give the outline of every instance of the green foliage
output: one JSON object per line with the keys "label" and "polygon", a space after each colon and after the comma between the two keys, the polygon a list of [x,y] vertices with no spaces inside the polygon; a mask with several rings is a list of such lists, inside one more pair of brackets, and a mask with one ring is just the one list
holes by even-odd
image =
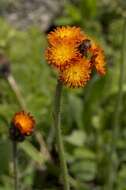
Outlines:
{"label": "green foliage", "polygon": [[[64,88],[62,106],[62,131],[63,131],[68,165],[72,190],[111,190],[107,188],[108,178],[108,174],[110,170],[110,158],[113,130],[114,130],[113,121],[115,110],[115,104],[118,92],[118,86],[120,59],[123,20],[122,16],[125,12],[125,5],[124,1],[114,0],[110,1],[80,0],[73,3],[67,1],[64,6],[63,14],[56,18],[54,24],[63,25],[69,24],[82,26],[82,30],[87,32],[100,43],[105,51],[108,70],[106,77],[101,77],[95,74],[92,77],[92,79],[84,89],[79,90]],[[56,82],[56,74],[53,73],[45,61],[44,52],[47,44],[46,40],[46,36],[39,28],[32,26],[26,31],[18,31],[15,27],[10,25],[6,20],[1,17],[0,22],[0,51],[4,52],[10,61],[12,74],[16,81],[26,104],[27,110],[35,116],[37,128],[40,138],[34,137],[19,145],[19,151],[20,189],[33,189],[56,190],[61,189],[61,183],[58,157],[54,141],[55,136],[52,127],[52,112],[53,98]],[[13,189],[12,178],[12,157],[11,153],[12,147],[9,138],[8,130],[12,116],[17,111],[22,109],[10,87],[6,79],[0,79],[0,153],[0,190],[9,190]],[[120,124],[120,129],[116,143],[117,155],[113,155],[113,159],[118,162],[118,170],[115,183],[115,190],[126,190],[126,116],[126,78],[124,84],[123,106],[121,111]],[[51,159],[48,159],[47,152],[44,155],[43,148],[45,145],[43,141],[47,143],[47,147],[50,151]],[[2,6],[8,6],[1,1]]]}

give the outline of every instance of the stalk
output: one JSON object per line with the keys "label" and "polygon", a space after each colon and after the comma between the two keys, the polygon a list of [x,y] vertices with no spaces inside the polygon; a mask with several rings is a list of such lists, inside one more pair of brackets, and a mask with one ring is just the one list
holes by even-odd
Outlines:
{"label": "stalk", "polygon": [[19,103],[19,104],[23,110],[26,110],[26,106],[23,98],[21,94],[20,90],[16,81],[13,76],[14,75],[9,74],[7,77],[7,80],[13,92],[14,92]]}
{"label": "stalk", "polygon": [[63,176],[64,186],[64,190],[70,190],[69,182],[68,177],[68,173],[67,166],[65,158],[64,146],[63,143],[61,127],[60,123],[61,121],[61,117],[60,113],[61,109],[61,101],[62,87],[63,87],[61,82],[58,80],[55,93],[54,104],[54,124],[56,131],[55,129],[56,134],[56,138],[57,142],[58,150],[60,162],[61,171]]}
{"label": "stalk", "polygon": [[18,177],[17,164],[17,142],[13,140],[12,139],[13,153],[13,165],[14,179],[14,190],[18,190]]}

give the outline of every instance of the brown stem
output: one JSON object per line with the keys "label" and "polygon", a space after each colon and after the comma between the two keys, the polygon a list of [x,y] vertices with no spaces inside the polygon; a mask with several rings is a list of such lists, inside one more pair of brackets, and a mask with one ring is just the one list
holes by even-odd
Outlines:
{"label": "brown stem", "polygon": [[7,80],[11,88],[15,94],[17,99],[19,103],[19,104],[23,110],[26,110],[26,106],[23,98],[20,91],[19,87],[16,82],[16,81],[13,76],[14,75],[10,74],[7,76]]}

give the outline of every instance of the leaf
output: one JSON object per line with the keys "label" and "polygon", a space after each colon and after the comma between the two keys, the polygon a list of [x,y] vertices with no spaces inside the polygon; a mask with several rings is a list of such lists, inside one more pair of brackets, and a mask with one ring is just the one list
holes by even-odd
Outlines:
{"label": "leaf", "polygon": [[71,171],[74,175],[75,176],[80,180],[89,181],[93,180],[96,174],[96,163],[92,161],[86,160],[80,160],[82,161],[78,161],[72,165],[70,169]]}
{"label": "leaf", "polygon": [[78,146],[82,146],[84,144],[85,140],[86,137],[84,132],[80,130],[74,130],[70,136],[65,137],[65,140],[73,145]]}
{"label": "leaf", "polygon": [[94,152],[88,149],[83,147],[84,148],[76,148],[74,152],[74,155],[75,159],[88,159],[95,160],[96,156]]}
{"label": "leaf", "polygon": [[42,153],[36,149],[30,142],[26,141],[22,143],[21,142],[19,146],[30,158],[36,162],[41,165],[41,164],[45,163],[46,159],[45,159],[44,155],[40,154]]}
{"label": "leaf", "polygon": [[[71,117],[74,117],[71,119],[75,120],[76,124],[77,124],[78,128],[82,128],[83,126],[82,119],[83,115],[82,117],[83,110],[82,101],[79,97],[74,94],[69,94],[68,98],[69,104],[69,112],[71,112]],[[71,111],[72,109],[72,113]]]}

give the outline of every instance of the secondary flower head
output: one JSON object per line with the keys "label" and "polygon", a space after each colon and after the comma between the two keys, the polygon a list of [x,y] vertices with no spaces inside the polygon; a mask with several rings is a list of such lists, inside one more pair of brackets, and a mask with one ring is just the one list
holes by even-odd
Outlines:
{"label": "secondary flower head", "polygon": [[85,86],[87,82],[90,78],[90,74],[91,72],[90,68],[90,64],[88,60],[84,58],[81,58],[81,59],[77,61],[77,62],[65,69],[60,73],[60,79],[63,83],[64,84],[69,87],[76,88]]}
{"label": "secondary flower head", "polygon": [[57,44],[57,46],[52,46],[48,48],[47,47],[46,54],[46,58],[49,64],[62,70],[63,69],[67,66],[73,63],[73,60],[77,60],[80,56],[80,54],[75,46],[72,45],[72,44],[65,41],[64,41],[61,43]]}
{"label": "secondary flower head", "polygon": [[35,121],[31,115],[30,117],[30,114],[23,111],[16,113],[12,121],[12,122],[16,128],[18,128],[20,130],[21,134],[26,135],[30,135],[32,133],[35,126]]}
{"label": "secondary flower head", "polygon": [[35,127],[35,121],[34,119],[30,114],[23,111],[19,112],[17,112],[14,116],[11,123],[10,134],[12,139],[15,140],[19,141],[21,140],[19,139],[24,140],[25,136],[31,135],[32,134]]}
{"label": "secondary flower head", "polygon": [[67,41],[73,44],[79,43],[83,40],[86,39],[86,35],[85,34],[81,32],[80,28],[78,27],[62,26],[64,27],[58,27],[53,31],[48,34],[48,40],[51,45],[55,45],[59,43],[62,39],[63,40]]}

